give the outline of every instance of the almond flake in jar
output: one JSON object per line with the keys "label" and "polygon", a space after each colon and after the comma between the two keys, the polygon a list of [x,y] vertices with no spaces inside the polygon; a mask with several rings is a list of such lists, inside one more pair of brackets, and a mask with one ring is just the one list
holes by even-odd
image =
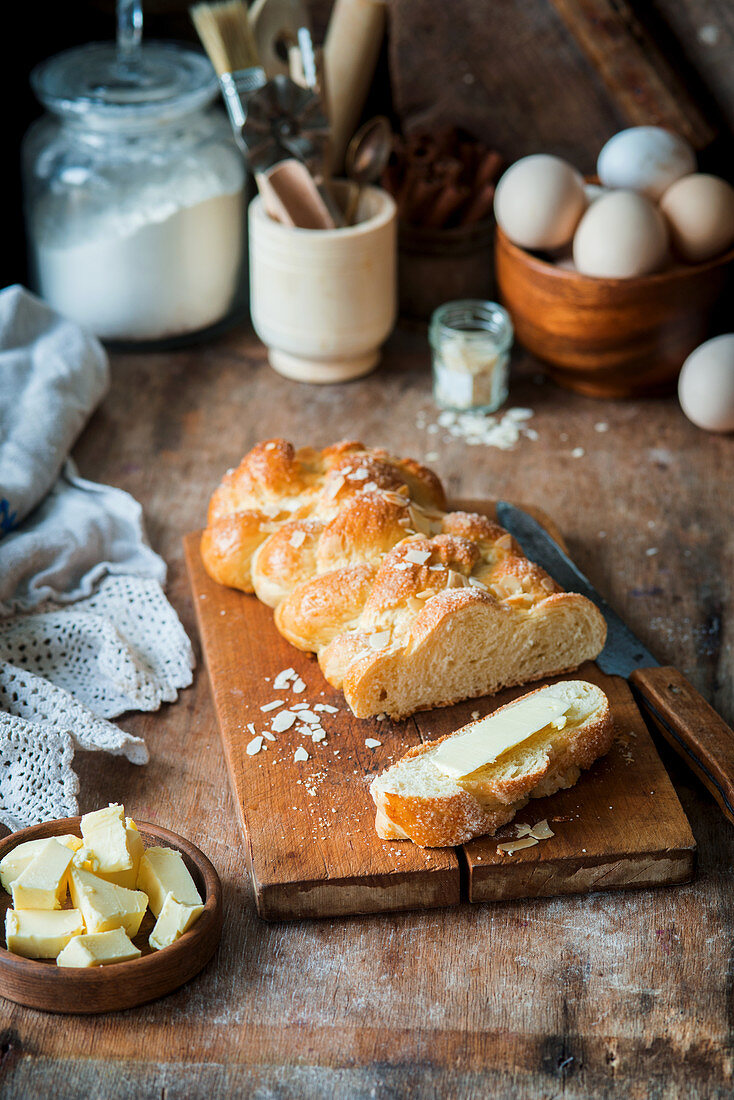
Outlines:
{"label": "almond flake in jar", "polygon": [[433,353],[434,398],[438,407],[449,410],[494,412],[505,402],[508,392],[509,352],[513,337],[512,324],[506,310],[494,303],[468,300],[447,303],[436,310],[432,316],[429,337]]}

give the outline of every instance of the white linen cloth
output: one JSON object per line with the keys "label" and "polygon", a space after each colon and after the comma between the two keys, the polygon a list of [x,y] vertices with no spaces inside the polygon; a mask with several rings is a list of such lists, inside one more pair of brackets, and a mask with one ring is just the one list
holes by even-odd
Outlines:
{"label": "white linen cloth", "polygon": [[18,286],[0,292],[0,821],[12,829],[77,812],[78,783],[72,765],[74,746],[121,754],[139,765],[149,760],[144,743],[108,720],[130,710],[154,710],[191,682],[194,661],[190,642],[163,592],[166,564],[147,544],[140,505],[124,491],[81,479],[67,455],[88,417],[110,385],[107,357],[98,341]]}

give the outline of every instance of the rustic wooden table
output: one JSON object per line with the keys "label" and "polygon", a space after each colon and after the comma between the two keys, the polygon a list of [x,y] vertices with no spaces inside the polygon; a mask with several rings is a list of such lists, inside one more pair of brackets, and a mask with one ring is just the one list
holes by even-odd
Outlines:
{"label": "rustic wooden table", "polygon": [[[142,769],[102,754],[78,754],[83,811],[119,799],[135,815],[185,833],[211,857],[223,879],[226,909],[224,938],[214,962],[186,988],[150,1006],[106,1017],[54,1017],[0,1002],[0,1095],[7,1098],[274,1097],[441,1097],[730,1096],[732,1089],[734,966],[732,939],[734,833],[705,792],[670,753],[662,750],[700,846],[698,878],[688,886],[355,919],[275,925],[261,922],[255,915],[205,671],[201,659],[193,686],[157,714],[129,716],[124,726],[147,739],[152,761]],[[201,524],[210,492],[228,468],[259,438],[276,435],[321,445],[340,437],[359,438],[433,463],[454,496],[498,496],[538,503],[558,521],[578,562],[658,657],[679,667],[731,723],[734,716],[732,665],[733,439],[704,435],[686,422],[673,399],[615,403],[579,398],[540,380],[536,366],[519,357],[511,404],[532,407],[538,440],[523,439],[512,452],[473,446],[415,424],[419,410],[434,424],[426,338],[403,331],[393,338],[379,374],[349,386],[318,388],[286,382],[271,371],[255,338],[240,332],[206,348],[163,354],[114,356],[112,392],[92,419],[74,453],[84,475],[130,490],[144,505],[151,542],[170,562],[169,595],[192,637],[196,631],[182,557],[181,534]]]}

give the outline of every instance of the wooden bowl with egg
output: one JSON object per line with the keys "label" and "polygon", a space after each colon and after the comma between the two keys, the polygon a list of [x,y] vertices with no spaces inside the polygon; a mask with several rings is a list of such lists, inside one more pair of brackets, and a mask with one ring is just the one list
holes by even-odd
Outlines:
{"label": "wooden bowl with egg", "polygon": [[709,334],[710,317],[732,271],[734,247],[710,260],[696,264],[677,264],[657,274],[623,279],[590,277],[547,260],[512,243],[498,226],[496,233],[496,277],[501,299],[511,315],[518,340],[544,364],[550,377],[562,386],[592,397],[626,397],[670,391],[686,358]]}

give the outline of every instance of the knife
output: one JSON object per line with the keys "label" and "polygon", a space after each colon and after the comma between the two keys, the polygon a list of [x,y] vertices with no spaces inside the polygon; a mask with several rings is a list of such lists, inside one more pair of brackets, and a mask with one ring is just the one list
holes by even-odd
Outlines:
{"label": "knife", "polygon": [[510,503],[498,502],[496,509],[497,521],[517,539],[527,557],[541,566],[565,589],[583,594],[599,608],[607,623],[607,640],[595,662],[605,673],[627,679],[637,699],[651,716],[661,733],[711,793],[730,822],[734,825],[734,732],[686,679],[674,667],[663,667],[637,638],[542,526],[530,515]]}

